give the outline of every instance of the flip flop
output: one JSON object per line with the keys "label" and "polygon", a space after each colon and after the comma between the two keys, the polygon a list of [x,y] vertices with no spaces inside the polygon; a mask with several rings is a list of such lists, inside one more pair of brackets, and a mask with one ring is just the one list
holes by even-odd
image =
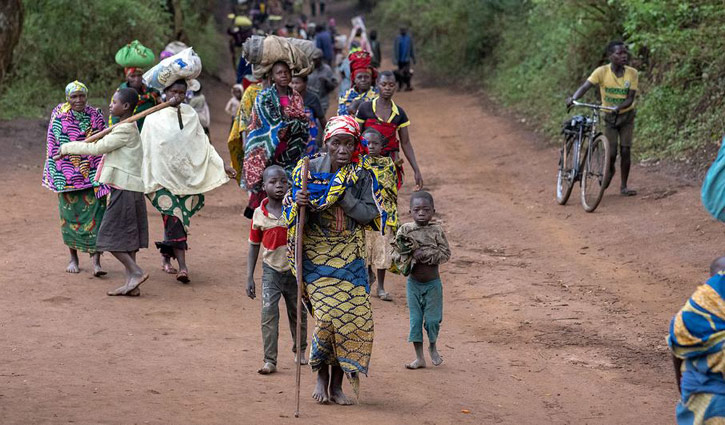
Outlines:
{"label": "flip flop", "polygon": [[181,271],[180,273],[179,271],[176,277],[176,280],[182,283],[186,284],[190,282],[190,277],[189,279],[188,271]]}
{"label": "flip flop", "polygon": [[106,293],[108,294],[106,295],[113,296],[127,295],[136,296],[131,294],[138,290],[140,294],[139,287],[149,278],[149,274],[145,274],[141,279],[135,286],[131,288],[127,288],[126,285],[115,289]]}

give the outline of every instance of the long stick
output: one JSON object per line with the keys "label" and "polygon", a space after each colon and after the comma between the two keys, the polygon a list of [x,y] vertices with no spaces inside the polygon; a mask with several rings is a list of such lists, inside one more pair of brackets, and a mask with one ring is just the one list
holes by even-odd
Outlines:
{"label": "long stick", "polygon": [[113,128],[120,124],[122,124],[134,122],[151,114],[167,107],[171,106],[171,101],[167,101],[151,108],[134,115],[119,122],[99,132],[92,135],[88,138],[83,141],[89,143],[94,143],[101,139],[111,132]]}
{"label": "long stick", "polygon": [[[304,353],[300,353],[301,341],[302,302],[303,274],[303,269],[302,265],[303,259],[303,236],[306,217],[306,206],[299,206],[295,245],[295,260],[297,284],[297,307],[296,330],[296,348],[297,352],[296,377],[296,404],[295,417],[299,418],[300,403],[301,360]],[[309,158],[305,157],[303,161],[301,172],[302,178],[302,186],[301,191],[307,192],[307,179],[309,163]]]}

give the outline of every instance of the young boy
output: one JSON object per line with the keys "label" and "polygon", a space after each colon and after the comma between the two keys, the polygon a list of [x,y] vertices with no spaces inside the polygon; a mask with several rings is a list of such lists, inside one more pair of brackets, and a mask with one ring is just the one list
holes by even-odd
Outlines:
{"label": "young boy", "polygon": [[[116,124],[110,134],[95,143],[72,142],[62,145],[58,158],[64,155],[75,154],[100,155],[105,153],[98,180],[112,187],[107,209],[98,231],[97,247],[99,251],[109,252],[123,264],[126,270],[126,281],[124,285],[108,293],[108,295],[140,295],[139,286],[150,277],[136,263],[136,254],[139,249],[148,247],[148,225],[141,166],[143,158],[143,150],[139,132],[136,123]],[[131,116],[138,102],[138,94],[133,88],[121,88],[116,91],[109,106],[110,115],[120,121]]]}
{"label": "young boy", "polygon": [[636,196],[636,191],[628,188],[628,180],[631,163],[631,149],[636,111],[635,104],[635,98],[638,88],[638,71],[634,68],[627,66],[629,59],[629,53],[625,44],[620,41],[611,41],[607,47],[607,54],[611,63],[597,68],[575,93],[566,101],[568,106],[581,97],[594,85],[599,85],[602,106],[614,107],[615,111],[605,111],[604,120],[604,134],[609,142],[611,163],[610,168],[610,180],[614,174],[618,146],[621,153],[621,180],[620,193],[624,196]]}
{"label": "young boy", "polygon": [[261,246],[263,261],[262,290],[262,317],[261,324],[264,349],[264,365],[257,373],[268,374],[276,372],[279,325],[279,310],[278,305],[280,297],[284,297],[293,343],[293,352],[302,357],[302,364],[307,364],[304,354],[307,346],[307,321],[306,312],[302,312],[301,337],[301,351],[295,346],[296,328],[297,283],[287,259],[287,228],[282,215],[282,201],[288,189],[288,183],[285,170],[276,164],[265,169],[263,175],[263,185],[267,196],[255,210],[253,215],[249,240],[248,271],[246,292],[249,298],[256,299],[256,289],[254,279],[254,273]]}
{"label": "young boy", "polygon": [[437,224],[430,222],[435,213],[433,197],[426,190],[412,193],[410,204],[410,212],[415,222],[403,224],[397,232],[394,248],[393,259],[404,275],[409,275],[407,283],[407,298],[410,314],[410,327],[409,342],[413,342],[417,358],[411,363],[405,365],[409,370],[427,367],[423,353],[423,339],[422,328],[425,327],[429,341],[429,351],[432,362],[436,367],[444,361],[435,348],[442,317],[443,299],[441,282],[439,272],[439,265],[449,260],[451,254],[448,243],[442,228]]}
{"label": "young boy", "polygon": [[376,269],[378,289],[377,294],[380,299],[386,301],[392,301],[392,297],[384,290],[385,270],[390,268],[392,251],[391,243],[398,227],[397,210],[397,176],[396,167],[391,157],[381,156],[384,145],[384,139],[381,133],[372,128],[368,128],[362,133],[363,139],[367,142],[372,166],[378,180],[383,196],[383,207],[388,214],[385,229],[385,234],[381,235],[379,231],[368,231],[366,237],[366,254],[370,284],[376,280],[372,269]]}

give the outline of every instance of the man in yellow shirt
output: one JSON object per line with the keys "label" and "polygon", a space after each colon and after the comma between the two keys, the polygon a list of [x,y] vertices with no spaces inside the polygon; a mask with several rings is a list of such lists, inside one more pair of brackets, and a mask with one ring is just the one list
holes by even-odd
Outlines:
{"label": "man in yellow shirt", "polygon": [[634,196],[637,192],[627,187],[631,161],[631,149],[636,111],[635,104],[635,97],[638,87],[638,71],[626,65],[629,59],[629,53],[625,44],[620,41],[613,41],[608,44],[607,48],[610,64],[598,67],[572,96],[567,99],[567,105],[580,98],[594,85],[599,85],[602,106],[615,107],[615,111],[604,113],[604,134],[609,141],[611,162],[610,176],[614,175],[618,146],[621,153],[621,182],[620,193],[625,196]]}

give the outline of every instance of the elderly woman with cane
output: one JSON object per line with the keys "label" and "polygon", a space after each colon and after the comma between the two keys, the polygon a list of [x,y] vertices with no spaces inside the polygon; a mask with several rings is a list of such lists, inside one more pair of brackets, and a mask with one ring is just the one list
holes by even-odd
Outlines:
{"label": "elderly woman with cane", "polygon": [[[302,175],[303,160],[293,171],[293,187],[285,200],[285,215],[289,228],[288,235],[289,259],[295,265],[295,240],[297,233],[301,230],[303,243],[302,253],[303,295],[309,303],[316,323],[312,339],[310,365],[318,374],[313,398],[321,403],[332,402],[343,405],[353,404],[354,400],[346,396],[342,390],[343,375],[347,375],[357,397],[359,393],[359,374],[367,374],[373,341],[373,321],[369,295],[369,285],[365,262],[365,227],[372,227],[379,230],[387,214],[380,210],[382,196],[374,173],[370,165],[366,147],[362,145],[359,125],[352,116],[337,116],[330,119],[325,130],[324,141],[328,151],[311,157],[307,176]],[[298,228],[300,207],[308,209],[306,225],[303,229]],[[308,185],[305,191],[302,182],[306,180]]]}

